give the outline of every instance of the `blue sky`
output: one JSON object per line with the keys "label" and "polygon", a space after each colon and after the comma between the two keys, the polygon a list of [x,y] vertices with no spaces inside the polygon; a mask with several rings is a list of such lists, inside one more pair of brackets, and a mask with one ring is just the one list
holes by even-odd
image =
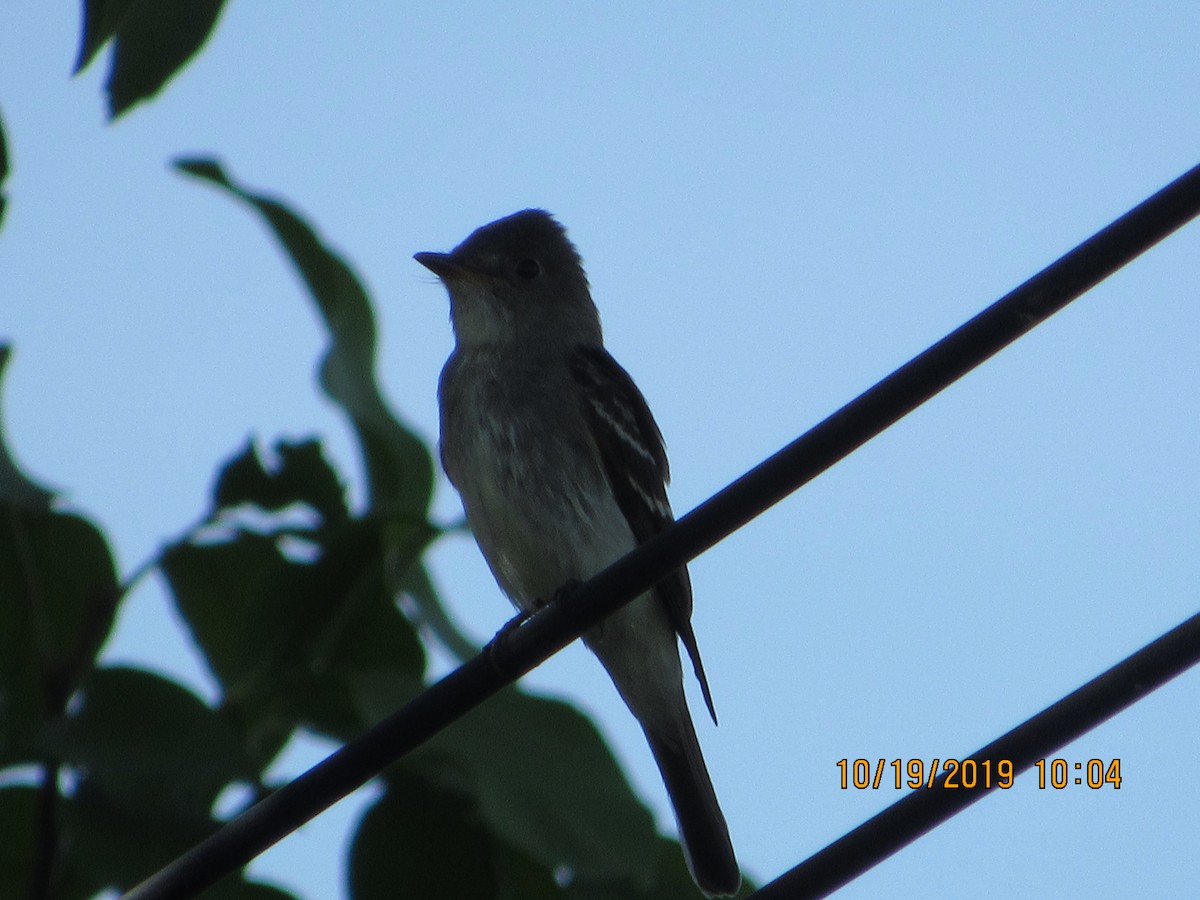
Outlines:
{"label": "blue sky", "polygon": [[[103,62],[69,80],[79,28],[75,4],[26,4],[7,13],[0,39],[0,101],[12,157],[9,216],[0,237],[0,336],[16,344],[4,396],[7,432],[20,462],[107,528],[126,574],[201,513],[214,466],[250,436],[322,434],[345,470],[360,478],[343,424],[312,383],[322,337],[299,283],[260,224],[227,198],[167,169],[177,155],[216,154],[243,183],[286,198],[350,259],[371,290],[381,319],[381,374],[394,406],[431,442],[436,436],[435,380],[451,344],[444,293],[410,254],[452,246],[476,226],[528,205],[554,210],[582,250],[613,353],[637,378],[668,438],[676,512],[687,510],[1199,160],[1200,8],[1184,3],[1068,5],[692,4],[683,7],[448,4],[430,13],[361,2],[306,6],[231,2],[211,43],[162,96],[111,125],[104,124]],[[962,756],[993,739],[1196,611],[1200,558],[1198,224],[1183,230],[695,563],[695,620],[722,726],[697,725],[742,863],[767,881],[900,797],[895,791],[841,791],[836,760]],[[1198,677],[1192,672],[1064,750],[1067,761],[1122,759],[1121,790],[1038,790],[1033,775],[986,799],[848,887],[841,897],[1178,895],[1194,885]],[[640,731],[592,658],[574,646],[526,679],[530,688],[571,698],[595,715],[665,828],[673,824]],[[339,835],[359,801],[348,801],[266,854],[253,870],[319,898],[342,896]],[[106,658],[149,665],[212,691],[151,581],[127,606]],[[438,582],[463,625],[482,641],[511,614],[469,538],[449,538],[433,551]],[[459,516],[457,498],[443,479],[435,508],[443,522]],[[302,745],[287,757],[289,771],[316,761],[321,749]]]}

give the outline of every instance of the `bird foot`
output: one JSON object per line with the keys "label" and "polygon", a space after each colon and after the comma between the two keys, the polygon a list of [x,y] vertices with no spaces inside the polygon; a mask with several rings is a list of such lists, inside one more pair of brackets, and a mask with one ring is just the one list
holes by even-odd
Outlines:
{"label": "bird foot", "polygon": [[485,647],[487,657],[493,668],[501,675],[507,675],[507,647],[512,635],[532,616],[529,611],[521,610],[503,625]]}
{"label": "bird foot", "polygon": [[555,605],[564,601],[581,586],[581,582],[573,578],[567,581],[555,591],[552,601]]}
{"label": "bird foot", "polygon": [[[500,628],[485,648],[485,652],[492,666],[499,674],[506,676],[508,672],[508,645],[516,632],[536,612],[548,605],[544,600],[536,599],[530,610],[521,610]],[[570,579],[554,592],[551,603],[558,604],[566,600],[581,584],[577,579]]]}

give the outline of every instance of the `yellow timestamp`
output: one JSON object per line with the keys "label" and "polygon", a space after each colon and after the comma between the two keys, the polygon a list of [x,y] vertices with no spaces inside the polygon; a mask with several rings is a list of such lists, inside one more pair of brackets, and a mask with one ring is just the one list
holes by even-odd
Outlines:
{"label": "yellow timestamp", "polygon": [[874,759],[843,759],[837,761],[841,789],[879,789],[885,785],[900,790],[906,787],[914,789],[934,787],[939,777],[944,777],[943,789],[1007,789],[1013,786],[1016,775],[1016,768],[1011,760],[939,759]]}
{"label": "yellow timestamp", "polygon": [[1121,761],[1118,757],[1108,761],[1097,759],[1090,759],[1085,762],[1072,762],[1059,758],[1048,760],[1043,758],[1034,764],[1038,774],[1038,787],[1043,790],[1048,788],[1060,790],[1072,785],[1087,787],[1094,790],[1110,786],[1114,789],[1120,789],[1122,780],[1121,769]]}
{"label": "yellow timestamp", "polygon": [[[936,758],[929,759],[843,759],[836,762],[839,773],[840,788],[861,790],[893,787],[897,790],[940,787],[944,789],[987,790],[1013,788],[1018,771],[1012,760]],[[1121,760],[1117,758],[1111,760],[1091,759],[1077,763],[1057,758],[1037,760],[1034,764],[1038,774],[1038,788],[1060,790],[1072,785],[1098,789],[1108,787],[1119,789],[1122,781]]]}

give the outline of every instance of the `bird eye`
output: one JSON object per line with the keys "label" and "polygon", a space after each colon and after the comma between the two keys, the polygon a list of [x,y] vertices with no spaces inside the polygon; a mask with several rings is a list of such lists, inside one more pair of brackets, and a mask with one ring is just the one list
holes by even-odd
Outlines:
{"label": "bird eye", "polygon": [[530,258],[526,258],[521,260],[516,264],[515,271],[518,276],[525,280],[531,280],[537,277],[541,272],[541,267],[537,260]]}

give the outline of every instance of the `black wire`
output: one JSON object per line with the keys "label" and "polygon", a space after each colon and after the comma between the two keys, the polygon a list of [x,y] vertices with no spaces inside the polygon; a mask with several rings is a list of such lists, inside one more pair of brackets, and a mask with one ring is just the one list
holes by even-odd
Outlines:
{"label": "black wire", "polygon": [[1200,660],[1200,614],[1196,615],[969,757],[977,762],[977,771],[991,772],[990,787],[979,780],[975,789],[943,788],[947,775],[940,776],[932,787],[917,789],[755,893],[755,900],[790,900],[825,897],[998,787],[997,770],[1001,761],[1011,762],[1015,776],[1158,688]]}
{"label": "black wire", "polygon": [[127,900],[160,900],[190,897],[229,873],[373,777],[398,758],[578,637],[582,632],[792,492],[1200,213],[1200,170],[1197,166],[1000,300],[653,538],[579,587],[565,603],[552,604],[418,696],[411,703],[292,782],[285,785],[125,895]]}

